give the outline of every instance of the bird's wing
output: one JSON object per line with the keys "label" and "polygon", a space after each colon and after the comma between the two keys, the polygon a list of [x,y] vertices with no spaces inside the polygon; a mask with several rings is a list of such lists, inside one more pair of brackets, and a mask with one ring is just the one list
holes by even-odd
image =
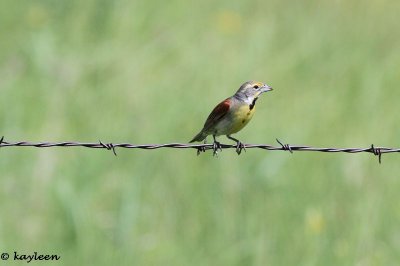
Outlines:
{"label": "bird's wing", "polygon": [[203,131],[207,131],[209,129],[217,123],[228,113],[231,103],[231,99],[229,98],[227,98],[216,106],[210,114],[207,119],[204,125]]}

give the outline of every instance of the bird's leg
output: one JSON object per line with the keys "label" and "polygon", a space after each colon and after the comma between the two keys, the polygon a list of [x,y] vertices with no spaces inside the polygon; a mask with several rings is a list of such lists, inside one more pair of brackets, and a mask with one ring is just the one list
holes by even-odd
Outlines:
{"label": "bird's leg", "polygon": [[232,137],[229,135],[227,135],[227,139],[228,138],[236,142],[237,146],[236,147],[236,151],[238,155],[240,155],[242,150],[246,151],[245,146],[244,144],[237,139]]}
{"label": "bird's leg", "polygon": [[214,139],[213,146],[213,154],[215,157],[218,153],[218,150],[222,151],[221,145],[216,139],[215,135],[213,135],[213,141]]}

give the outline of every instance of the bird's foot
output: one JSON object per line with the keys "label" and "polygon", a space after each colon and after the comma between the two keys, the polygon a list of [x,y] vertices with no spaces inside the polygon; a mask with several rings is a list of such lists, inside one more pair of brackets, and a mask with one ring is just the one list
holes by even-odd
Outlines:
{"label": "bird's foot", "polygon": [[220,143],[216,141],[214,141],[213,144],[213,156],[217,156],[218,154],[218,150],[221,151],[222,151],[222,148]]}
{"label": "bird's foot", "polygon": [[238,141],[237,142],[236,151],[238,155],[240,155],[243,149],[246,153],[246,149],[245,146],[242,142]]}

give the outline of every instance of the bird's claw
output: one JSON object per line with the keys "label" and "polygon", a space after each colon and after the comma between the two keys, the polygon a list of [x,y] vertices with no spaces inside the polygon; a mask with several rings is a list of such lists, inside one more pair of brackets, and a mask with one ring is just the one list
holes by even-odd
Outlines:
{"label": "bird's claw", "polygon": [[246,153],[246,149],[245,146],[242,142],[238,141],[237,143],[236,150],[237,154],[240,155],[243,149]]}
{"label": "bird's claw", "polygon": [[217,156],[218,154],[218,150],[222,151],[222,148],[220,143],[216,141],[214,141],[213,146],[213,156]]}

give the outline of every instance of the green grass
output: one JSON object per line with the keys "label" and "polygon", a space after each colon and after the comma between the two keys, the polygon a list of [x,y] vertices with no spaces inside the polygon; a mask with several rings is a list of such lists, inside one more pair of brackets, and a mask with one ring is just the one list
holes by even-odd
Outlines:
{"label": "green grass", "polygon": [[[3,1],[0,5],[0,132],[9,141],[91,141],[145,143],[187,142],[199,131],[212,106],[232,94],[245,81],[252,79],[266,82],[276,89],[258,101],[257,112],[252,122],[236,136],[246,143],[274,143],[276,137],[287,143],[339,147],[400,146],[399,73],[400,59],[398,25],[399,2],[393,1],[312,1],[304,2],[282,1],[167,1]],[[399,159],[398,154],[384,155],[382,164],[369,154],[336,154],[271,152],[252,149],[238,157],[233,150],[224,150],[217,159],[208,152],[197,157],[195,150],[117,150],[118,158],[106,151],[72,148],[35,149],[31,148],[0,148],[0,252],[59,254],[62,258],[58,265],[397,265],[400,258]]]}

